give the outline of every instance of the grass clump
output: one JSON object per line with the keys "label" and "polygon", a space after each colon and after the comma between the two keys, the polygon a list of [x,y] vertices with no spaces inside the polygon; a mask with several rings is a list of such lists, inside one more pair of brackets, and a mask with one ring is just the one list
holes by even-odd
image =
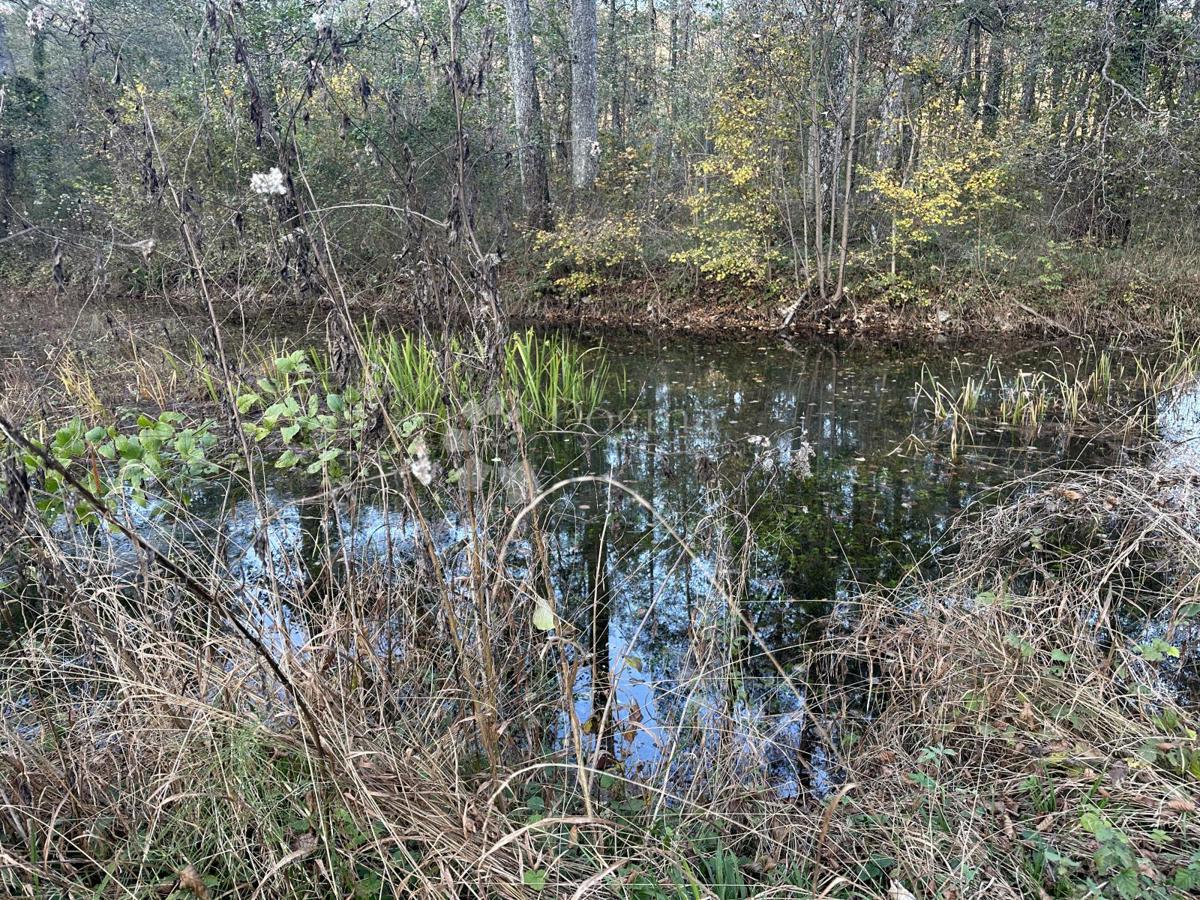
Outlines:
{"label": "grass clump", "polygon": [[857,786],[845,798],[849,814],[838,822],[859,826],[836,845],[850,857],[885,853],[922,895],[1183,897],[1195,890],[1200,875],[1198,799],[1200,756],[1193,697],[1183,691],[1181,641],[1194,629],[1200,572],[1194,488],[1188,478],[1132,469],[1025,483],[1011,501],[957,527],[959,550],[944,579],[912,579],[892,593],[863,597],[858,621],[830,652],[842,662],[849,656],[867,674],[877,714],[858,728],[847,776]]}
{"label": "grass clump", "polygon": [[952,458],[972,443],[977,429],[1001,427],[1028,441],[1049,432],[1065,435],[1109,436],[1126,440],[1151,437],[1157,423],[1157,400],[1181,384],[1190,384],[1200,372],[1200,343],[1186,339],[1178,330],[1173,338],[1152,351],[1137,353],[1117,348],[1085,348],[1079,355],[1040,361],[1037,366],[1008,373],[991,355],[981,371],[968,371],[956,360],[948,377],[937,377],[926,368],[914,388],[914,406],[926,411],[948,441]]}

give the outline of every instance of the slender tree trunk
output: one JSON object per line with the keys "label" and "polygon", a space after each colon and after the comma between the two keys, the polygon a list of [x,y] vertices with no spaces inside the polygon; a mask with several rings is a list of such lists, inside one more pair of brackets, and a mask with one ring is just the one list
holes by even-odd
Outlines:
{"label": "slender tree trunk", "polygon": [[1039,32],[1035,37],[1025,65],[1022,82],[1020,113],[1021,121],[1028,123],[1035,121],[1038,113],[1037,106],[1037,92],[1038,76],[1042,67],[1044,51],[1044,38]]}
{"label": "slender tree trunk", "polygon": [[598,173],[599,154],[598,131],[597,54],[597,19],[596,0],[572,0],[570,38],[571,62],[571,151],[572,183],[576,190],[588,190],[593,186]]}
{"label": "slender tree trunk", "polygon": [[970,73],[966,95],[966,99],[971,121],[976,123],[979,118],[982,87],[982,46],[981,27],[978,19],[972,19],[969,23],[966,50],[970,57]]}
{"label": "slender tree trunk", "polygon": [[1055,63],[1051,71],[1049,100],[1050,110],[1050,132],[1054,142],[1058,141],[1063,127],[1064,115],[1063,111],[1064,77],[1063,69],[1061,63]]}
{"label": "slender tree trunk", "polygon": [[505,0],[509,34],[509,62],[518,144],[518,154],[524,210],[527,224],[534,228],[544,228],[549,226],[549,190],[546,154],[533,44],[529,0]]}
{"label": "slender tree trunk", "polygon": [[653,110],[656,95],[657,51],[658,26],[657,21],[657,9],[655,0],[648,0],[647,10],[646,38],[643,50],[643,75],[642,108],[647,111]]}
{"label": "slender tree trunk", "polygon": [[[12,210],[12,200],[15,193],[17,151],[14,145],[5,139],[0,145],[0,236],[8,236],[11,230]],[[0,17],[0,78],[7,78],[15,73],[15,66],[9,45],[5,21]]]}
{"label": "slender tree trunk", "polygon": [[847,261],[850,229],[850,218],[857,125],[857,113],[862,50],[862,0],[857,1],[855,19],[855,36],[850,87],[851,91],[849,129],[846,155],[844,196],[842,206],[842,217],[838,269],[835,299],[840,300],[844,294],[845,274]]}
{"label": "slender tree trunk", "polygon": [[609,19],[608,26],[609,30],[607,54],[608,58],[608,74],[610,94],[610,129],[612,133],[619,136],[623,131],[621,112],[621,95],[618,38],[618,21],[617,0],[609,0],[608,13]]}
{"label": "slender tree trunk", "polygon": [[3,18],[0,18],[0,77],[6,77],[14,74],[14,63],[8,41],[7,29]]}
{"label": "slender tree trunk", "polygon": [[1001,105],[1003,94],[1003,83],[1005,64],[1005,54],[1003,40],[1003,28],[1001,24],[997,24],[991,33],[988,60],[988,72],[983,101],[982,126],[984,134],[994,137],[998,131],[1001,112]]}
{"label": "slender tree trunk", "polygon": [[[812,194],[812,205],[814,224],[814,238],[818,293],[822,300],[827,299],[824,260],[824,251],[823,222],[824,214],[820,122],[820,108],[818,97],[817,79],[814,71],[809,84],[809,114],[810,118],[808,156],[809,177]],[[815,55],[810,48],[810,70]]]}
{"label": "slender tree trunk", "polygon": [[879,138],[876,147],[876,168],[880,170],[897,169],[900,164],[899,154],[902,108],[903,69],[909,55],[908,50],[914,26],[916,0],[898,0],[894,7],[892,22],[892,45],[884,81],[883,95],[880,110]]}

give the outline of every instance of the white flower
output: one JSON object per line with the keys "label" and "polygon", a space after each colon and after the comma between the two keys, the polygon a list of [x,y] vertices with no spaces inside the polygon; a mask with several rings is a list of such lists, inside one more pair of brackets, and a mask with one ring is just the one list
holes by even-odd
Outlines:
{"label": "white flower", "polygon": [[284,175],[278,167],[272,167],[267,173],[256,173],[251,176],[250,184],[251,190],[255,193],[265,195],[273,194],[278,195],[283,195],[287,193],[287,188],[284,182]]}

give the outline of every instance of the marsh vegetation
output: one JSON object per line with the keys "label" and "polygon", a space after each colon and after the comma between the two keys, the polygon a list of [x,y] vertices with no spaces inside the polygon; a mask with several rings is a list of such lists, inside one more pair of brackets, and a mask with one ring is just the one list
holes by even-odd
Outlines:
{"label": "marsh vegetation", "polygon": [[[5,417],[4,645],[0,674],[5,889],[37,895],[236,896],[973,896],[1186,896],[1200,881],[1194,821],[1200,753],[1195,731],[1196,485],[1187,450],[1190,392],[1133,372],[1193,372],[1188,347],[1167,348],[1153,363],[1120,350],[963,352],[940,364],[925,354],[742,343],[656,345],[611,335],[602,346],[580,335],[513,333],[493,358],[469,332],[442,337],[374,325],[357,333],[363,356],[340,366],[311,330],[230,360],[231,382],[205,354],[146,342],[114,364],[134,386],[170,358],[193,395],[166,409],[108,393],[84,353],[71,355]],[[1014,418],[1005,370],[1045,397],[1041,421]]]}
{"label": "marsh vegetation", "polygon": [[649,2],[176,2],[0,2],[0,894],[43,898],[742,898],[1189,897],[1200,891],[1200,454],[1200,351],[1195,332],[1199,8],[1182,0],[729,3]]}

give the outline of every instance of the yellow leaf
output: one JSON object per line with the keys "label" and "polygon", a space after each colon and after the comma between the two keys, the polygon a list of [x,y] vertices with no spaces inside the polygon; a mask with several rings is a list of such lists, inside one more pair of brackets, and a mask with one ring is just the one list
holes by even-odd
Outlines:
{"label": "yellow leaf", "polygon": [[555,617],[554,612],[548,600],[543,596],[539,595],[535,601],[535,605],[532,619],[534,627],[542,631],[547,631],[552,630],[555,626]]}

